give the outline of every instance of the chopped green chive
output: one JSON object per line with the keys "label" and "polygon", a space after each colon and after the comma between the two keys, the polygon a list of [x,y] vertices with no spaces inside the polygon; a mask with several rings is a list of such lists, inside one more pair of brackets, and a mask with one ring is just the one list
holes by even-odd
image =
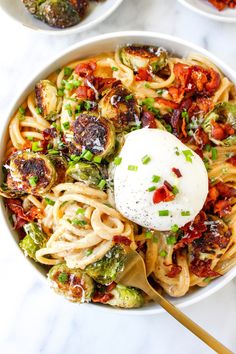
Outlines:
{"label": "chopped green chive", "polygon": [[211,150],[211,145],[210,144],[206,144],[205,147],[205,151],[210,152]]}
{"label": "chopped green chive", "polygon": [[80,85],[81,87],[82,81],[80,80],[73,80],[73,83],[72,81],[74,88],[78,88]]}
{"label": "chopped green chive", "polygon": [[144,164],[148,164],[151,160],[151,157],[147,155],[145,155],[142,159],[142,163]]}
{"label": "chopped green chive", "polygon": [[65,107],[65,108],[67,111],[69,116],[72,117],[73,113],[72,112],[72,108],[70,104],[66,104]]}
{"label": "chopped green chive", "polygon": [[131,94],[126,96],[125,95],[125,100],[128,101],[132,99],[133,99],[133,95]]}
{"label": "chopped green chive", "polygon": [[37,114],[41,114],[42,113],[42,109],[40,107],[36,107],[35,109]]}
{"label": "chopped green chive", "polygon": [[146,83],[145,84],[144,86],[147,88],[151,88],[150,84]]}
{"label": "chopped green chive", "polygon": [[116,166],[120,165],[122,161],[122,157],[117,156],[116,158],[115,156],[115,159],[113,161]]}
{"label": "chopped green chive", "polygon": [[167,252],[165,250],[161,250],[163,251],[159,251],[161,252],[159,253],[161,257],[166,257],[167,256]]}
{"label": "chopped green chive", "polygon": [[59,274],[58,277],[58,281],[62,283],[66,283],[68,280],[68,274],[65,272],[63,272]]}
{"label": "chopped green chive", "polygon": [[151,97],[149,97],[147,98],[142,101],[142,105],[144,105],[147,109],[148,111],[152,112],[155,116],[159,118],[160,117],[160,113],[159,109],[158,109],[154,107],[155,99]]}
{"label": "chopped green chive", "polygon": [[106,184],[106,180],[103,179],[99,182],[98,187],[100,189],[104,189],[104,188]]}
{"label": "chopped green chive", "polygon": [[182,153],[184,154],[186,161],[192,163],[192,156],[194,156],[191,150],[183,150]]}
{"label": "chopped green chive", "polygon": [[85,209],[81,208],[78,208],[76,212],[77,216],[79,214],[84,214],[85,213]]}
{"label": "chopped green chive", "polygon": [[29,184],[33,187],[35,187],[37,184],[38,180],[38,176],[33,176],[29,178]]}
{"label": "chopped green chive", "polygon": [[83,104],[81,101],[81,103],[77,105],[75,110],[76,110],[77,113],[80,113],[82,109]]}
{"label": "chopped green chive", "polygon": [[173,235],[169,235],[166,239],[167,244],[170,245],[174,245],[175,244],[177,240],[175,236]]}
{"label": "chopped green chive", "polygon": [[102,157],[98,156],[94,156],[93,161],[96,163],[101,163],[102,159]]}
{"label": "chopped green chive", "polygon": [[27,139],[27,140],[32,141],[34,138],[32,136],[28,136]]}
{"label": "chopped green chive", "polygon": [[180,154],[178,147],[175,147],[175,153],[178,157]]}
{"label": "chopped green chive", "polygon": [[90,161],[92,160],[93,156],[93,154],[88,150],[86,150],[86,151],[83,155],[82,157],[87,160]]}
{"label": "chopped green chive", "polygon": [[55,155],[59,154],[59,151],[58,150],[51,149],[47,151],[49,152],[48,153],[51,155]]}
{"label": "chopped green chive", "polygon": [[86,110],[90,110],[91,108],[91,103],[89,101],[85,101],[84,104],[84,106]]}
{"label": "chopped green chive", "polygon": [[136,171],[134,172],[138,171],[138,166],[132,165],[128,165],[128,170],[131,171]]}
{"label": "chopped green chive", "polygon": [[176,232],[180,229],[179,228],[177,224],[173,224],[175,225],[172,225],[171,230],[172,232]]}
{"label": "chopped green chive", "polygon": [[33,142],[32,145],[32,151],[37,152],[44,150],[43,149],[40,144],[40,142],[36,141],[37,142]]}
{"label": "chopped green chive", "polygon": [[172,191],[174,195],[175,195],[179,193],[179,189],[175,186],[173,186]]}
{"label": "chopped green chive", "polygon": [[156,186],[152,186],[147,189],[148,192],[152,192],[152,191],[156,190]]}
{"label": "chopped green chive", "polygon": [[152,182],[154,183],[158,183],[160,180],[160,176],[154,175],[152,177]]}
{"label": "chopped green chive", "polygon": [[147,231],[145,234],[145,238],[148,239],[152,239],[152,237],[153,235],[151,231]]}
{"label": "chopped green chive", "polygon": [[72,225],[84,226],[88,223],[84,220],[81,220],[77,218],[75,218],[71,220]]}
{"label": "chopped green chive", "polygon": [[67,122],[65,122],[62,124],[64,128],[65,129],[69,129],[70,128],[70,124],[67,120]]}
{"label": "chopped green chive", "polygon": [[181,214],[181,216],[190,216],[190,211],[182,211]]}
{"label": "chopped green chive", "polygon": [[57,90],[57,96],[62,97],[64,96],[64,89],[61,89],[61,88]]}
{"label": "chopped green chive", "polygon": [[68,67],[64,67],[64,75],[66,76],[70,76],[72,74],[73,70],[72,68]]}
{"label": "chopped green chive", "polygon": [[19,107],[19,110],[18,110],[21,115],[25,115],[25,111],[26,111],[23,107]]}
{"label": "chopped green chive", "polygon": [[181,115],[184,120],[185,118],[186,123],[189,123],[189,116],[187,111],[185,110],[183,111],[182,111]]}
{"label": "chopped green chive", "polygon": [[217,159],[218,155],[218,151],[217,151],[216,147],[212,147],[211,152],[211,157],[213,161]]}
{"label": "chopped green chive", "polygon": [[93,253],[93,249],[87,249],[85,253],[87,257],[88,256],[91,255]]}
{"label": "chopped green chive", "polygon": [[155,235],[154,234],[152,239],[153,243],[157,243],[158,241],[158,237]]}
{"label": "chopped green chive", "polygon": [[111,69],[114,71],[118,71],[118,68],[113,66]]}
{"label": "chopped green chive", "polygon": [[159,216],[169,216],[169,210],[159,210],[158,212]]}
{"label": "chopped green chive", "polygon": [[69,91],[70,91],[74,88],[73,83],[67,82],[65,85],[65,89]]}
{"label": "chopped green chive", "polygon": [[52,207],[55,203],[55,201],[54,201],[49,198],[45,197],[44,199],[45,201],[48,205],[52,205]]}

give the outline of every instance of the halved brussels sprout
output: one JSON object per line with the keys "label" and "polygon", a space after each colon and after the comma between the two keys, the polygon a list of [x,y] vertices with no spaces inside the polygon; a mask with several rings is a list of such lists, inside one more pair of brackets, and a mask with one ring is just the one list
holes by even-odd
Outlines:
{"label": "halved brussels sprout", "polygon": [[88,0],[68,0],[69,2],[75,9],[78,13],[81,18],[83,18],[85,15],[88,8],[89,4]]}
{"label": "halved brussels sprout", "polygon": [[119,245],[115,245],[108,251],[102,259],[96,262],[89,265],[85,268],[86,273],[97,282],[101,284],[108,284],[115,280],[117,276],[123,269],[125,257],[125,252],[123,248]]}
{"label": "halved brussels sprout", "polygon": [[104,157],[109,155],[113,152],[115,145],[115,132],[113,126],[109,120],[100,116],[94,112],[88,112],[79,115],[74,122],[72,127],[74,138],[74,143],[77,149],[81,151],[84,149],[88,150],[92,153],[97,156]]}
{"label": "halved brussels sprout", "polygon": [[35,16],[38,17],[38,7],[42,1],[40,0],[22,0],[23,3],[29,12]]}
{"label": "halved brussels sprout", "polygon": [[79,14],[69,1],[63,0],[46,0],[39,6],[39,10],[38,11],[40,16],[43,21],[49,24],[49,25],[53,27],[64,28],[68,27],[73,26],[80,22],[81,19]]}
{"label": "halved brussels sprout", "polygon": [[61,98],[57,96],[57,89],[56,87],[51,81],[47,80],[41,80],[36,84],[35,89],[35,98],[37,107],[39,108],[43,117],[48,120],[55,120],[56,116],[59,111],[60,104]]}
{"label": "halved brussels sprout", "polygon": [[15,191],[19,191],[36,195],[41,195],[50,190],[57,178],[57,174],[55,169],[49,158],[42,154],[30,152],[22,151],[24,152],[18,152],[11,156],[10,160],[9,169],[9,173],[7,177],[7,185],[9,189]]}
{"label": "halved brussels sprout", "polygon": [[149,68],[155,74],[160,70],[165,67],[167,63],[167,59],[168,55],[166,50],[160,47],[148,46],[130,45],[122,48],[120,53],[123,63],[129,67],[136,72],[137,72],[139,68]]}
{"label": "halved brussels sprout", "polygon": [[[216,105],[212,111],[208,113],[204,120],[202,124],[202,126],[204,130],[209,136],[212,140],[217,142],[218,140],[213,138],[211,134],[212,134],[212,130],[213,122],[224,123],[229,124],[232,128],[236,130],[236,104],[233,104],[228,102],[224,102]],[[234,142],[235,140],[235,136],[233,135],[221,141],[222,144],[227,145],[231,145],[233,140]]]}
{"label": "halved brussels sprout", "polygon": [[26,233],[26,235],[23,240],[19,243],[19,245],[27,256],[34,259],[36,262],[37,260],[35,256],[36,252],[37,251],[46,246],[47,238],[46,236],[39,227],[37,223],[32,222],[24,225],[24,229]]}
{"label": "halved brussels sprout", "polygon": [[70,269],[64,263],[62,264],[56,265],[51,268],[48,274],[48,277],[51,282],[52,286],[56,293],[65,297],[69,300],[75,302],[81,302],[90,301],[92,295],[94,291],[94,282],[86,273],[79,269]]}
{"label": "halved brussels sprout", "polygon": [[139,289],[131,287],[127,287],[120,284],[116,284],[118,285],[110,292],[113,296],[113,298],[112,298],[105,303],[115,307],[128,308],[137,308],[142,306],[144,302],[144,299],[142,293]]}
{"label": "halved brussels sprout", "polygon": [[79,162],[75,164],[70,166],[66,172],[67,175],[78,181],[84,182],[90,186],[97,186],[102,179],[103,177],[100,170],[98,166],[92,163],[83,162]]}
{"label": "halved brussels sprout", "polygon": [[109,89],[99,103],[99,108],[101,115],[111,121],[114,125],[117,132],[129,129],[134,126],[141,124],[139,119],[140,115],[140,108],[135,98],[129,90],[125,88],[122,84],[116,86]]}
{"label": "halved brussels sprout", "polygon": [[65,157],[61,156],[53,155],[47,155],[48,159],[49,158],[53,165],[57,173],[57,178],[55,182],[55,184],[64,183],[66,179],[66,172],[68,167],[68,163]]}

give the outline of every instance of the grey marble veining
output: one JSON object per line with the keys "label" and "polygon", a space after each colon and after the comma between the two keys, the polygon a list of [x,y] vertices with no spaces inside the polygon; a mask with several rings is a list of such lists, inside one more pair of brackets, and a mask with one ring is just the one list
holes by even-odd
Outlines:
{"label": "grey marble veining", "polygon": [[[28,265],[20,255],[7,235],[0,233],[1,242],[0,251],[1,286],[0,297],[0,354],[155,354],[187,354],[212,353],[208,348],[166,314],[144,317],[138,316],[134,317],[104,312],[93,307],[74,305],[55,295],[49,288],[47,283],[35,272]],[[13,22],[0,11],[0,27],[1,41],[0,64],[1,77],[0,90],[0,113],[2,122],[17,93],[21,90],[29,78],[63,49],[79,40],[98,34],[115,31],[128,30],[148,30],[172,34],[191,41],[211,51],[229,64],[236,70],[236,47],[235,43],[236,33],[236,25],[218,23],[199,16],[182,7],[174,0],[124,0],[124,2],[112,16],[94,29],[82,34],[56,38],[31,32]],[[233,281],[222,290],[198,304],[189,307],[184,310],[188,315],[236,352],[235,322],[236,314],[236,281]]]}

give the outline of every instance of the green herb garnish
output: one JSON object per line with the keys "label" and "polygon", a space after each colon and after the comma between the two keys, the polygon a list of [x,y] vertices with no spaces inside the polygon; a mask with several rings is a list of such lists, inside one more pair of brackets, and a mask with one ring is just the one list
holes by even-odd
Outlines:
{"label": "green herb garnish", "polygon": [[134,172],[138,171],[138,166],[134,165],[128,165],[128,170],[131,171],[136,171]]}

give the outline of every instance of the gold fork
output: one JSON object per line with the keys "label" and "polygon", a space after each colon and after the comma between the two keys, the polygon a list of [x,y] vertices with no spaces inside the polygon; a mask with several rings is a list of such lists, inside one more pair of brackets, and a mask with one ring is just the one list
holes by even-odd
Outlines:
{"label": "gold fork", "polygon": [[147,279],[146,274],[145,264],[141,256],[135,251],[130,251],[127,255],[125,262],[124,269],[116,278],[116,282],[122,284],[126,286],[130,286],[138,288],[144,291],[147,295],[161,306],[171,315],[185,327],[193,333],[215,351],[221,354],[226,354],[233,353],[217,340],[189,318],[159,293],[152,288]]}

